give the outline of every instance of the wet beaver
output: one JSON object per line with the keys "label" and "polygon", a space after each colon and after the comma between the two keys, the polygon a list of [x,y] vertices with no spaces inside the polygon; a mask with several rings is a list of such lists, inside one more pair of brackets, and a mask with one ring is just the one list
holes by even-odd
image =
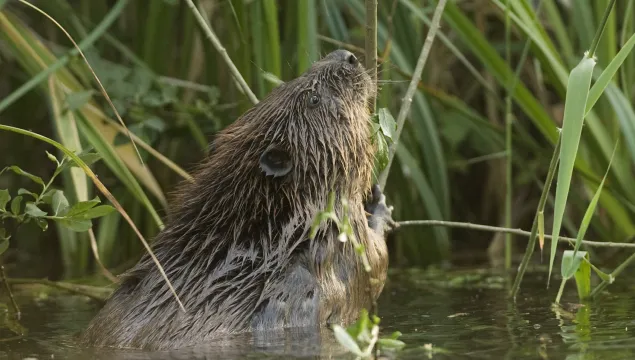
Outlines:
{"label": "wet beaver", "polygon": [[[375,93],[375,85],[352,53],[339,49],[324,57],[298,78],[283,84],[216,136],[211,153],[195,172],[194,181],[182,186],[164,228],[155,239],[153,248],[188,312],[182,311],[147,253],[122,279],[121,284],[80,337],[84,345],[154,349],[178,348],[200,344],[225,334],[311,327],[319,328],[330,323],[349,323],[355,320],[362,307],[369,308],[382,290],[387,268],[387,251],[383,234],[391,214],[377,186],[371,191],[371,176],[374,161],[367,101]],[[310,240],[309,233],[316,214],[326,208],[330,191],[336,194],[335,211],[341,219],[345,215],[340,200],[348,200],[350,222],[357,239],[363,245],[372,270],[367,274],[351,243],[338,241],[339,230],[334,222],[323,222],[314,238]]]}

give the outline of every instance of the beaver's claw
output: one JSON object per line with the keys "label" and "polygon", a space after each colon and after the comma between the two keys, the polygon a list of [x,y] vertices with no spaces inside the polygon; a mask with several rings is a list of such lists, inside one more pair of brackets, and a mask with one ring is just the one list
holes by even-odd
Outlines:
{"label": "beaver's claw", "polygon": [[378,232],[382,233],[387,230],[389,231],[397,227],[397,226],[392,217],[393,206],[387,206],[385,196],[382,192],[378,184],[374,184],[371,190],[371,195],[365,205],[365,209],[368,214],[368,223],[369,227]]}

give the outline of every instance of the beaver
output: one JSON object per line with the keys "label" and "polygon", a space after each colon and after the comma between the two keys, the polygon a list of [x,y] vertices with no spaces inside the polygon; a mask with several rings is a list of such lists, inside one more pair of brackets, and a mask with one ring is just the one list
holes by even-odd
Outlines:
{"label": "beaver", "polygon": [[[146,254],[121,279],[119,286],[80,336],[80,342],[91,346],[161,350],[195,346],[227,334],[313,327],[319,330],[330,324],[347,324],[354,321],[362,308],[369,309],[382,291],[388,264],[385,232],[390,231],[391,211],[378,187],[372,185],[374,154],[368,104],[377,87],[352,52],[336,50],[316,62],[302,75],[277,87],[265,98],[216,135],[210,152],[194,171],[194,180],[180,186],[164,227],[152,244],[154,252],[180,297],[186,311],[181,310],[150,257]],[[331,192],[335,195],[335,212],[340,219],[347,215],[356,239],[362,244],[371,270],[367,273],[351,241],[342,242],[337,224],[330,220],[322,222],[314,236],[310,232],[317,214],[327,208]],[[346,214],[343,199],[348,203]]]}

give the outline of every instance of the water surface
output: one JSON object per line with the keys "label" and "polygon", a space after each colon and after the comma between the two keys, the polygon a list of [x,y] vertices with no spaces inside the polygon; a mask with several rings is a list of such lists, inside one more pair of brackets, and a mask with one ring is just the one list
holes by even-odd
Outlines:
{"label": "water surface", "polygon": [[[550,289],[546,289],[546,274],[540,270],[528,273],[520,296],[515,304],[505,300],[506,289],[512,279],[502,274],[491,271],[473,271],[435,274],[429,271],[413,270],[391,271],[379,304],[382,332],[388,334],[397,330],[403,333],[402,339],[408,346],[398,354],[387,354],[388,358],[405,359],[596,359],[635,359],[635,301],[630,294],[635,290],[625,275],[609,288],[610,292],[598,301],[584,306],[577,304],[575,284],[569,284],[562,301],[563,310],[552,309],[559,280],[554,281]],[[166,352],[95,350],[80,349],[73,343],[73,334],[84,328],[98,309],[98,305],[82,297],[63,295],[53,295],[46,297],[34,297],[33,292],[22,291],[17,296],[23,313],[19,324],[28,329],[28,335],[20,339],[6,340],[12,333],[7,329],[6,312],[0,311],[0,340],[0,359],[218,359],[268,358],[273,359],[303,358],[324,359],[350,358],[328,332],[322,335],[292,331],[282,334],[271,334],[266,339],[241,336],[208,345],[204,348]]]}

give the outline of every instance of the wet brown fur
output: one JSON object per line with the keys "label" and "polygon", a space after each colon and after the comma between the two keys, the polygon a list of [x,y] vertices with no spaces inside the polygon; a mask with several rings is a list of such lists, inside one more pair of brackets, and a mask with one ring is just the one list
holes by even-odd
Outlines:
{"label": "wet brown fur", "polygon": [[[374,151],[371,141],[367,100],[373,95],[375,87],[361,66],[342,61],[342,51],[327,56],[301,76],[280,86],[258,104],[216,136],[210,156],[195,171],[194,182],[184,184],[172,205],[168,222],[152,247],[188,312],[182,312],[150,258],[146,255],[123,278],[120,286],[81,336],[84,345],[155,349],[175,348],[199,344],[229,333],[313,326],[318,328],[329,323],[349,323],[357,317],[362,307],[369,308],[382,291],[387,265],[387,255],[382,229],[370,228],[363,204],[370,190]],[[324,222],[313,241],[308,238],[310,227],[318,211],[325,209],[330,191],[335,191],[338,200],[349,200],[351,223],[357,238],[365,247],[372,270],[370,275],[364,272],[361,262],[350,241],[343,243],[337,240],[338,230],[332,222]],[[287,175],[279,177],[265,176],[259,164],[260,155],[273,145],[291,155],[293,168]],[[308,105],[309,98],[317,93],[322,100],[316,107]],[[369,275],[378,280],[368,294]],[[336,213],[343,218],[342,206],[336,205]]]}

